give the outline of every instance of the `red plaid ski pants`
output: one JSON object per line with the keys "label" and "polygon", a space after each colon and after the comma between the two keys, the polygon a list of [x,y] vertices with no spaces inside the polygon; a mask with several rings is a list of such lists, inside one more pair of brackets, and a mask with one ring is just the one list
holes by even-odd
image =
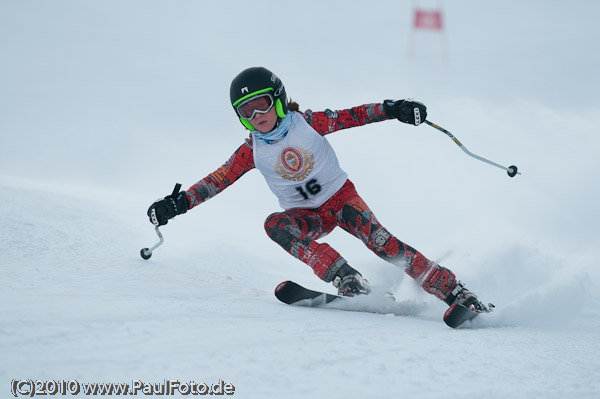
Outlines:
{"label": "red plaid ski pants", "polygon": [[423,289],[441,299],[445,300],[457,283],[452,271],[429,260],[413,248],[399,240],[380,224],[373,213],[358,194],[352,182],[348,179],[343,187],[319,208],[310,209],[296,208],[271,214],[265,221],[265,228],[268,235],[286,251],[311,267],[317,276],[327,282],[332,281],[337,271],[346,261],[338,252],[326,243],[319,243],[315,241],[325,236],[338,226],[358,238],[379,257],[395,265],[402,267],[409,276],[421,282]]}

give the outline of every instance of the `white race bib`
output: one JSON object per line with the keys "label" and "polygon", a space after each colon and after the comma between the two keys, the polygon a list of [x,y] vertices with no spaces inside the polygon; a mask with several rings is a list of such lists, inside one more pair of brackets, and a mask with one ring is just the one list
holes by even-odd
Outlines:
{"label": "white race bib", "polygon": [[300,113],[294,112],[289,112],[287,117],[292,118],[291,125],[286,136],[281,140],[272,144],[268,144],[261,140],[257,139],[253,136],[253,150],[255,166],[263,175],[273,193],[278,197],[280,206],[284,209],[299,208],[316,208],[322,205],[341,188],[347,179],[347,174],[340,168],[338,160],[331,146],[326,139],[309,126]]}

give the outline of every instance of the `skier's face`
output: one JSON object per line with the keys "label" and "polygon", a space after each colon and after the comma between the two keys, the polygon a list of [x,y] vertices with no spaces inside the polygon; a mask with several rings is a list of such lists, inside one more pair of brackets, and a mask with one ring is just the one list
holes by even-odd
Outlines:
{"label": "skier's face", "polygon": [[253,127],[257,130],[262,133],[267,133],[273,130],[276,124],[278,116],[275,107],[271,107],[270,111],[263,114],[259,113],[255,114],[254,118],[250,121]]}

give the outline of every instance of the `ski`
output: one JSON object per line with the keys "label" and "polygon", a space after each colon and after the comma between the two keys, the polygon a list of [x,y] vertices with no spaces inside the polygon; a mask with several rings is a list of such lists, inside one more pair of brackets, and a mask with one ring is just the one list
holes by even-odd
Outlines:
{"label": "ski", "polygon": [[456,304],[449,307],[445,313],[443,319],[446,324],[447,325],[452,328],[458,328],[465,325],[465,323],[473,319],[482,313],[488,313],[492,311],[494,307],[493,303],[487,305],[489,306],[482,311],[476,311],[469,308],[463,305]]}
{"label": "ski", "polygon": [[291,281],[285,281],[278,285],[275,290],[275,295],[280,301],[289,305],[301,305],[311,307],[321,307],[325,304],[338,300],[343,300],[348,298],[328,293],[311,290]]}
{"label": "ski", "polygon": [[289,305],[309,307],[381,314],[392,314],[400,316],[412,316],[417,315],[425,308],[425,304],[414,301],[396,301],[392,295],[384,292],[367,295],[360,295],[352,297],[348,297],[331,294],[325,292],[308,289],[292,281],[284,281],[277,286],[275,290],[275,295],[280,301]]}
{"label": "ski", "polygon": [[446,324],[447,325],[452,328],[457,328],[468,321],[476,317],[478,314],[475,312],[462,305],[451,305],[445,313],[443,319]]}
{"label": "ski", "polygon": [[[374,295],[361,295],[354,297],[346,297],[306,288],[292,281],[284,281],[275,288],[275,295],[279,301],[289,305],[362,312],[384,314],[391,314],[403,316],[413,316],[419,314],[426,305],[413,302],[397,302],[389,295],[378,297]],[[494,308],[490,303],[484,312],[476,312],[462,305],[452,305],[445,313],[443,319],[446,324],[452,328],[464,327],[466,322],[473,319],[480,313],[489,312]]]}

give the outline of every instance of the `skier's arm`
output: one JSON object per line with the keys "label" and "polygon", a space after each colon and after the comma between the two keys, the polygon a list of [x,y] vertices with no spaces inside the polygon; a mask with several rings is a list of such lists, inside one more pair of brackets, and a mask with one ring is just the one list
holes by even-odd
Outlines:
{"label": "skier's arm", "polygon": [[[343,129],[360,126],[371,123],[392,119],[397,119],[404,123],[416,124],[414,116],[409,113],[418,112],[420,116],[419,124],[424,121],[426,117],[426,107],[422,104],[418,102],[407,100],[386,100],[382,103],[366,104],[348,109],[335,111],[327,109],[325,111],[315,112],[308,110],[302,114],[308,124],[312,126],[315,130],[323,136]],[[419,111],[412,111],[415,107]]]}
{"label": "skier's arm", "polygon": [[175,192],[168,196],[153,203],[148,209],[147,214],[151,222],[158,226],[167,224],[169,220],[178,215],[186,213],[188,210],[205,201],[222,191],[254,167],[252,144],[251,140],[247,140],[230,158],[227,162],[218,169],[191,187],[187,191]]}
{"label": "skier's arm", "polygon": [[383,104],[378,103],[366,104],[348,109],[333,111],[327,109],[324,111],[314,112],[309,109],[304,112],[303,115],[308,124],[312,126],[316,131],[322,135],[326,135],[342,129],[365,125],[369,123],[383,121],[391,118],[385,112]]}
{"label": "skier's arm", "polygon": [[188,210],[211,198],[218,194],[235,182],[244,174],[255,167],[254,164],[252,141],[248,139],[245,143],[238,148],[225,164],[189,188],[186,193],[189,205]]}

